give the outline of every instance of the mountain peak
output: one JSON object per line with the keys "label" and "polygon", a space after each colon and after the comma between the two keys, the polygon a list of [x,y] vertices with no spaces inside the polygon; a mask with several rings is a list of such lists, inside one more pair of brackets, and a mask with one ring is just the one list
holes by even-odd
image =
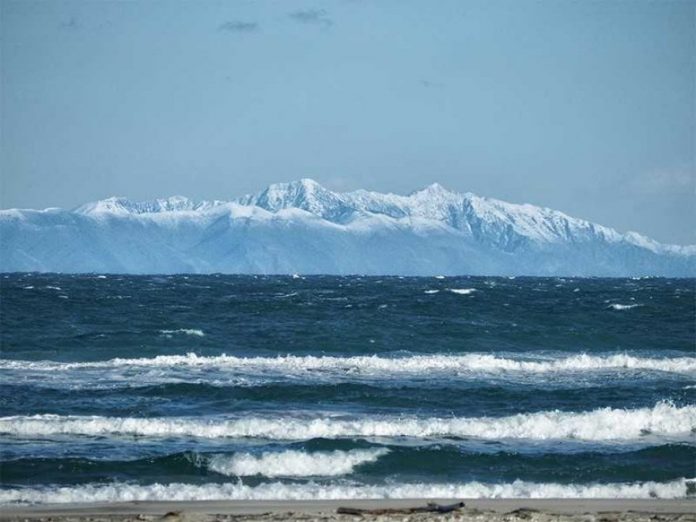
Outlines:
{"label": "mountain peak", "polygon": [[327,189],[311,178],[304,178],[290,182],[271,184],[267,188],[257,195],[248,195],[236,201],[243,205],[254,205],[272,212],[277,212],[284,209],[293,208],[301,209],[326,219],[337,219],[346,212],[345,202],[342,196]]}
{"label": "mountain peak", "polygon": [[267,186],[262,192],[294,192],[303,191],[310,192],[323,189],[323,187],[316,181],[310,178],[302,178],[297,180],[293,180],[286,182],[273,183]]}
{"label": "mountain peak", "polygon": [[434,182],[423,189],[420,191],[425,192],[434,193],[447,192],[449,193],[450,191],[437,182]]}
{"label": "mountain peak", "polygon": [[454,195],[456,193],[447,189],[440,184],[435,182],[421,189],[413,191],[409,195],[409,197],[416,196],[424,197],[429,198],[437,198],[443,196]]}
{"label": "mountain peak", "polygon": [[202,208],[207,208],[216,203],[202,202],[198,203],[184,196],[176,195],[169,197],[143,201],[133,201],[127,198],[118,196],[114,196],[85,204],[76,208],[74,212],[81,214],[93,215],[108,214],[116,214],[120,215],[129,214],[138,214],[168,212],[186,210],[196,210]]}
{"label": "mountain peak", "polygon": [[302,178],[298,181],[291,182],[293,183],[298,184],[306,189],[311,190],[318,189],[324,189],[325,188],[313,179],[309,178]]}
{"label": "mountain peak", "polygon": [[74,212],[82,214],[118,213],[119,214],[129,213],[133,203],[127,198],[120,196],[112,196],[107,198],[87,203],[80,206],[74,209]]}

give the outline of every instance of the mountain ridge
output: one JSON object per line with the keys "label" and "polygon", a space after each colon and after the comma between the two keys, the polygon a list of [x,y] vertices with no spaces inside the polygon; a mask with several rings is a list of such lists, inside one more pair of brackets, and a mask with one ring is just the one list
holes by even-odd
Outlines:
{"label": "mountain ridge", "polygon": [[[3,253],[0,259],[1,271],[121,271],[132,273],[183,271],[197,272],[302,273],[392,273],[421,275],[431,273],[479,273],[489,275],[695,275],[696,246],[665,245],[635,232],[623,233],[552,209],[451,191],[436,183],[406,195],[366,191],[334,192],[307,177],[293,182],[272,184],[260,192],[225,201],[194,201],[181,195],[140,202],[116,196],[82,205],[74,209],[0,210],[0,243]],[[55,260],[55,251],[51,254],[50,230],[86,254],[80,260],[76,250],[63,253],[72,262]],[[66,246],[54,244],[53,248],[63,252]]]}
{"label": "mountain ridge", "polygon": [[[298,208],[323,216],[317,205],[303,205],[308,200],[304,193],[313,194],[320,191],[331,196],[335,202],[341,201],[341,197],[349,197],[353,202],[362,198],[399,200],[403,201],[423,195],[431,196],[434,194],[459,197],[488,203],[497,207],[502,206],[520,209],[529,209],[555,215],[571,221],[583,223],[601,230],[610,235],[616,234],[632,238],[640,245],[650,244],[678,248],[696,248],[696,245],[678,245],[661,243],[635,231],[619,232],[614,229],[580,218],[573,217],[561,211],[527,203],[512,203],[493,198],[479,196],[469,192],[461,193],[448,190],[436,182],[405,195],[382,193],[360,189],[348,192],[336,192],[328,190],[311,178],[303,178],[297,181],[272,184],[263,191],[228,200],[207,200],[195,201],[187,197],[178,195],[150,200],[136,201],[123,197],[111,197],[78,206],[72,211],[81,213],[106,212],[118,212],[122,210],[113,207],[119,205],[125,210],[136,214],[178,211],[203,211],[232,203],[237,203],[243,206],[257,206],[273,212],[286,208]],[[294,194],[293,204],[282,204],[279,200],[284,193]],[[361,210],[382,213],[377,208],[364,206]],[[405,212],[401,216],[386,213],[392,217],[408,217]]]}

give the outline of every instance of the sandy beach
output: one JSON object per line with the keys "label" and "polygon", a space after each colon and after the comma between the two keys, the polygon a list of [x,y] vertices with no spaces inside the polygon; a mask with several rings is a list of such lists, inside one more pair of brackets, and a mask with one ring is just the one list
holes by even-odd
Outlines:
{"label": "sandy beach", "polygon": [[[412,499],[408,500],[252,501],[156,502],[139,502],[87,504],[50,504],[27,506],[3,506],[0,511],[0,520],[9,521],[75,522],[79,521],[98,522],[154,521],[179,522],[300,520],[305,521],[347,521],[351,520],[416,521],[434,520],[461,521],[518,521],[535,522],[558,521],[588,522],[649,521],[696,521],[696,501],[692,499],[664,500],[659,499],[585,500],[557,500],[553,499],[533,500],[507,499],[485,500],[464,500],[466,507],[446,513],[428,512],[413,512],[413,508],[422,508],[433,502],[439,505],[450,505],[458,500]],[[356,513],[339,514],[340,508]]]}

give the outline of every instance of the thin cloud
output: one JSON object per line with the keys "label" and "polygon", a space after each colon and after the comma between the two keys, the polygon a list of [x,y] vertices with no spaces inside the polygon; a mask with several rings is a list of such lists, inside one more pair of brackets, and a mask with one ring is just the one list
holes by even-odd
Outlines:
{"label": "thin cloud", "polygon": [[445,85],[443,83],[429,80],[423,78],[420,82],[423,87],[430,88],[437,88],[442,87]]}
{"label": "thin cloud", "polygon": [[665,169],[646,172],[633,178],[631,185],[633,189],[640,193],[651,194],[659,193],[663,194],[668,193],[676,194],[692,192],[696,192],[696,170],[685,168],[676,168],[672,169]]}
{"label": "thin cloud", "polygon": [[69,19],[61,23],[60,26],[62,29],[71,30],[76,30],[80,28],[80,24],[76,17],[72,15]]}
{"label": "thin cloud", "polygon": [[259,27],[258,23],[254,22],[248,22],[236,20],[231,21],[227,21],[221,24],[217,30],[230,32],[245,33],[257,31]]}
{"label": "thin cloud", "polygon": [[324,10],[308,9],[306,10],[298,10],[289,14],[289,17],[297,22],[305,24],[318,25],[325,27],[333,26],[333,21],[328,17],[328,13]]}

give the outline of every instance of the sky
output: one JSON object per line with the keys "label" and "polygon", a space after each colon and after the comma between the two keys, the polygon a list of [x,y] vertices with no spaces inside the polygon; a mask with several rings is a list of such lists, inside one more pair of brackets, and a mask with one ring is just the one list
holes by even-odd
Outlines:
{"label": "sky", "polygon": [[441,0],[227,1],[64,1],[0,0],[0,208],[72,207],[114,195],[140,200],[179,194],[198,199],[227,199],[261,190],[271,183],[310,177],[334,190],[368,189],[405,194],[437,181],[452,190],[549,207],[625,231],[634,230],[667,243],[696,244],[696,1]]}

